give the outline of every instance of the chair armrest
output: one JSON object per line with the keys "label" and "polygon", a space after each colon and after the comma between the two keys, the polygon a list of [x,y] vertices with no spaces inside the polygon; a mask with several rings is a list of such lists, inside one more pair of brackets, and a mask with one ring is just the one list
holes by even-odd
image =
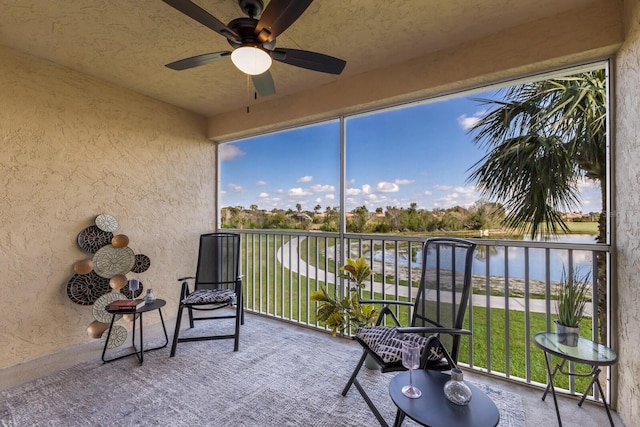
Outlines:
{"label": "chair armrest", "polygon": [[375,304],[392,305],[390,304],[396,305],[414,306],[414,303],[408,301],[388,300],[360,300],[360,303]]}
{"label": "chair armrest", "polygon": [[398,327],[397,331],[401,333],[426,333],[430,334],[439,333],[443,333],[453,335],[472,335],[471,331],[463,329],[452,328],[436,327]]}
{"label": "chair armrest", "polygon": [[179,278],[176,280],[180,282],[190,279],[195,279],[195,277],[189,276],[190,277],[185,277]]}

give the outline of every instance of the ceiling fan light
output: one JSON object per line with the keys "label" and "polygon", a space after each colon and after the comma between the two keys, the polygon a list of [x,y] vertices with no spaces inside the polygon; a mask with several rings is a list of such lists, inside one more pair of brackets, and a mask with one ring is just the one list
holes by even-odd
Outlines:
{"label": "ceiling fan light", "polygon": [[272,63],[271,56],[264,50],[257,47],[249,46],[243,46],[234,50],[231,54],[231,60],[238,69],[244,73],[251,75],[258,75],[267,71],[270,67]]}

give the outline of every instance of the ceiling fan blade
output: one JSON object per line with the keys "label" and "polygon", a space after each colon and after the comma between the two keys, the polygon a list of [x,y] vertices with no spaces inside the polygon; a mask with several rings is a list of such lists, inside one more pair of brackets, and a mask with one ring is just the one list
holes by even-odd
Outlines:
{"label": "ceiling fan blade", "polygon": [[271,0],[263,12],[255,29],[255,34],[259,42],[263,43],[272,41],[298,19],[312,2],[312,0]]}
{"label": "ceiling fan blade", "polygon": [[342,72],[347,62],[337,58],[322,54],[303,50],[280,48],[276,48],[271,55],[273,59],[287,64],[320,72],[339,75]]}
{"label": "ceiling fan blade", "polygon": [[189,0],[162,0],[167,4],[200,23],[230,40],[240,43],[241,39],[239,35],[199,6]]}
{"label": "ceiling fan blade", "polygon": [[260,75],[253,75],[252,78],[254,86],[258,94],[262,97],[270,96],[275,94],[275,87],[273,79],[271,74],[268,70]]}
{"label": "ceiling fan blade", "polygon": [[187,58],[170,63],[165,65],[165,66],[174,70],[183,70],[192,68],[218,61],[225,58],[230,56],[231,52],[225,51],[227,52],[219,52],[203,54]]}

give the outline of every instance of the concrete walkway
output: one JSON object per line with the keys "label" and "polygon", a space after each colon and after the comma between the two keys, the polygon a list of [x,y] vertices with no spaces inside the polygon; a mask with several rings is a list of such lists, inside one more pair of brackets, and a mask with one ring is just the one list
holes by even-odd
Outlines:
{"label": "concrete walkway", "polygon": [[[303,236],[299,238],[293,237],[281,247],[277,254],[277,258],[287,269],[306,277],[327,283],[333,284],[336,280],[335,274],[327,274],[325,270],[318,268],[305,262],[300,256],[298,252],[298,246],[307,238]],[[525,311],[526,298],[516,297],[505,298],[501,296],[489,296],[488,301],[486,296],[471,294],[470,298],[473,306],[512,310]],[[396,295],[409,298],[408,291],[410,289],[406,286],[391,284],[386,284],[384,290],[384,295]],[[542,313],[547,313],[546,300],[529,298],[529,312]],[[373,282],[373,291],[377,293],[383,293],[383,284],[379,282]],[[592,307],[588,304],[585,310],[585,317],[591,317]],[[556,309],[555,304],[551,301],[549,309],[550,313],[555,315]],[[371,289],[371,285],[368,281],[366,289]],[[327,257],[332,254],[326,254]]]}

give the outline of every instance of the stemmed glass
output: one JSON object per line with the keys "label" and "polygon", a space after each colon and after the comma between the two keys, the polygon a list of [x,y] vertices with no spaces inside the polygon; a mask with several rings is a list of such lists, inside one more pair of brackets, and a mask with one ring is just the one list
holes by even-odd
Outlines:
{"label": "stemmed glass", "polygon": [[139,288],[139,279],[135,278],[131,278],[133,279],[129,279],[129,289],[131,292],[131,299],[135,299],[135,293]]}
{"label": "stemmed glass", "polygon": [[410,380],[410,384],[403,387],[402,392],[407,398],[417,398],[421,396],[421,391],[417,388],[413,386],[412,379],[412,370],[419,368],[420,358],[420,348],[417,343],[408,341],[402,341],[402,365],[409,370]]}

